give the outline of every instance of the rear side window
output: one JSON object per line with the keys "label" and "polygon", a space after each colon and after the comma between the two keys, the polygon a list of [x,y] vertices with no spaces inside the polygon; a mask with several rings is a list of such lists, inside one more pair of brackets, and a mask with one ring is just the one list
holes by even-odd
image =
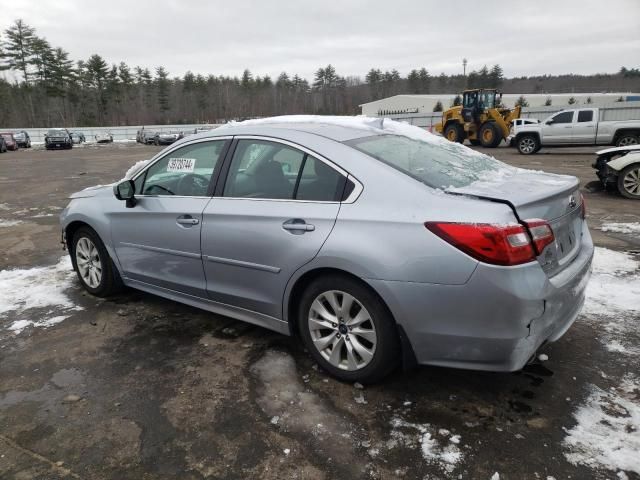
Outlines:
{"label": "rear side window", "polygon": [[478,180],[485,179],[493,173],[513,169],[507,165],[493,158],[451,142],[441,142],[433,143],[397,135],[380,135],[346,141],[346,144],[384,163],[433,188],[464,187]]}
{"label": "rear side window", "polygon": [[307,153],[287,145],[263,140],[246,139],[238,141],[230,167],[223,193],[224,197],[274,199],[284,200],[291,199],[313,201],[336,201],[341,199],[346,180],[344,176],[328,165]]}
{"label": "rear side window", "polygon": [[573,118],[574,112],[570,111],[566,112],[562,112],[558,114],[553,117],[553,123],[571,123]]}
{"label": "rear side window", "polygon": [[582,110],[584,111],[579,111],[578,116],[578,122],[589,122],[593,120],[593,111],[591,110]]}

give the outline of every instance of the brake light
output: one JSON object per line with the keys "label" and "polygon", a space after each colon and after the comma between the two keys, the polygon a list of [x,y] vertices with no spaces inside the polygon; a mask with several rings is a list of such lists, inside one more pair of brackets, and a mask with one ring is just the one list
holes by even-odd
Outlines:
{"label": "brake light", "polygon": [[586,218],[586,202],[584,197],[583,194],[580,194],[581,204],[581,217],[584,221]]}
{"label": "brake light", "polygon": [[528,229],[534,244],[537,255],[540,255],[546,246],[554,242],[554,234],[549,224],[543,220],[533,219],[524,221]]}
{"label": "brake light", "polygon": [[509,266],[522,264],[535,260],[535,254],[528,235],[523,225],[505,225],[483,224],[438,222],[426,222],[425,227],[432,232],[450,244],[474,258],[483,262],[496,265]]}

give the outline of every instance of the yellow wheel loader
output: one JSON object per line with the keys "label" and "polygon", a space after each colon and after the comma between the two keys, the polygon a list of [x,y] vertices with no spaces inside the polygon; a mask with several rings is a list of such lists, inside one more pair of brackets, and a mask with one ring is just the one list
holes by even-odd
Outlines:
{"label": "yellow wheel loader", "polygon": [[497,147],[503,139],[506,139],[510,132],[511,121],[519,117],[521,113],[521,107],[517,106],[513,109],[503,108],[498,106],[503,95],[497,93],[497,89],[475,89],[463,91],[462,105],[453,107],[443,112],[442,122],[435,125],[435,130],[453,142],[463,143],[466,138],[473,145],[481,145],[485,147]]}

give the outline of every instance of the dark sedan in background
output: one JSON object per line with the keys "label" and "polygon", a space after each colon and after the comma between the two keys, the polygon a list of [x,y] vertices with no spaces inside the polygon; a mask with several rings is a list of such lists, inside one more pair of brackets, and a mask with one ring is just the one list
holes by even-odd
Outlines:
{"label": "dark sedan in background", "polygon": [[173,131],[175,132],[160,132],[156,133],[154,141],[155,145],[168,145],[173,143],[182,138],[183,138],[182,132]]}
{"label": "dark sedan in background", "polygon": [[1,132],[0,136],[2,136],[4,140],[6,145],[6,149],[14,151],[18,149],[18,144],[15,139],[12,133],[8,132]]}
{"label": "dark sedan in background", "polygon": [[45,147],[47,150],[54,149],[71,149],[73,145],[73,141],[67,129],[59,128],[57,129],[50,129],[45,135]]}
{"label": "dark sedan in background", "polygon": [[29,135],[28,132],[24,131],[13,132],[13,136],[14,138],[19,147],[24,148],[30,148],[31,146],[31,140]]}

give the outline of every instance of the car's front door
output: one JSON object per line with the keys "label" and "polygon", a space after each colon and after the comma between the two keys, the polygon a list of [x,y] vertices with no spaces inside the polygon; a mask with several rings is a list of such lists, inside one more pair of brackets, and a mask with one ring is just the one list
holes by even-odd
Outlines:
{"label": "car's front door", "polygon": [[150,166],[135,178],[136,187],[135,206],[127,209],[122,203],[122,209],[112,216],[112,237],[118,259],[127,279],[196,296],[206,297],[206,286],[201,257],[201,245],[202,213],[212,194],[211,186],[223,159],[229,141],[225,139],[195,142],[172,150]]}
{"label": "car's front door", "polygon": [[572,135],[574,111],[564,111],[556,114],[542,124],[543,145],[568,144],[572,142]]}
{"label": "car's front door", "polygon": [[281,142],[255,138],[237,139],[232,147],[234,151],[224,185],[204,210],[202,250],[208,293],[212,300],[257,312],[281,319],[283,294],[287,283],[295,271],[315,257],[334,226],[346,181],[345,173],[300,147]]}

